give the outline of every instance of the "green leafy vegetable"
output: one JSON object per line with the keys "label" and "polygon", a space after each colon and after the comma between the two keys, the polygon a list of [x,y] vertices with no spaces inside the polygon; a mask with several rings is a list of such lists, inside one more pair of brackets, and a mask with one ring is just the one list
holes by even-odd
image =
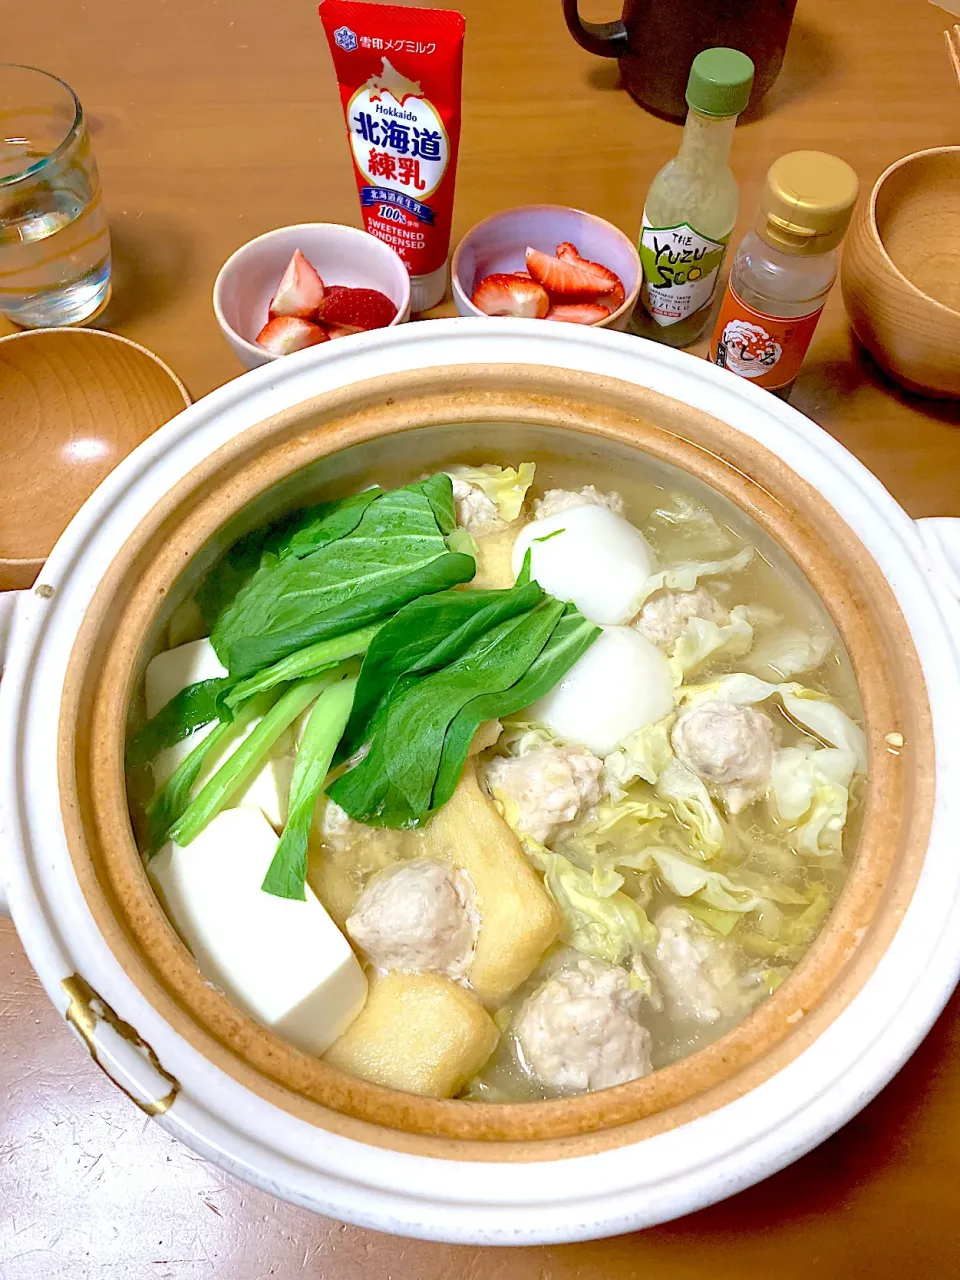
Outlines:
{"label": "green leafy vegetable", "polygon": [[467,703],[451,722],[445,741],[432,800],[431,810],[439,809],[453,794],[476,730],[482,723],[509,715],[535,702],[556,685],[590,646],[600,633],[600,628],[586,620],[573,605],[566,605],[562,614],[547,642],[524,676],[514,685],[500,692],[481,695]]}
{"label": "green leafy vegetable", "polygon": [[370,504],[383,495],[383,491],[376,485],[357,494],[300,510],[283,521],[280,530],[268,542],[269,549],[280,562],[291,556],[301,559],[349,534],[357,527]]}
{"label": "green leafy vegetable", "polygon": [[512,686],[526,672],[545,645],[566,606],[548,597],[526,612],[499,623],[478,638],[454,662],[422,678],[409,674],[398,680],[379,721],[369,755],[332,785],[329,794],[353,819],[375,825],[416,825],[436,805],[432,802],[445,739],[452,720],[469,701],[485,692],[496,693]]}
{"label": "green leafy vegetable", "polygon": [[211,638],[215,650],[233,677],[247,676],[313,643],[349,633],[383,619],[417,596],[433,593],[472,578],[477,568],[472,557],[448,551],[444,538],[454,528],[452,486],[449,477],[440,474],[418,484],[389,492],[369,503],[354,531],[301,558],[291,555],[279,562],[263,564],[216,622]]}
{"label": "green leafy vegetable", "polygon": [[364,660],[351,716],[338,756],[343,759],[352,754],[369,739],[376,714],[402,676],[423,674],[440,668],[460,657],[474,641],[498,623],[528,611],[543,597],[542,589],[535,583],[524,588],[495,591],[447,591],[421,597],[404,606],[381,629],[371,644]]}
{"label": "green leafy vegetable", "polygon": [[345,660],[366,653],[381,627],[374,625],[351,633],[308,646],[228,688],[222,696],[222,705],[233,710],[252,697],[279,684],[318,675]]}
{"label": "green leafy vegetable", "polygon": [[208,627],[212,627],[220,613],[234,600],[239,592],[250,580],[259,567],[264,546],[270,533],[270,527],[253,531],[236,540],[206,575],[195,593],[194,599]]}
{"label": "green leafy vegetable", "polygon": [[410,492],[422,494],[428,500],[441,533],[445,536],[451,535],[457,527],[455,504],[453,497],[452,481],[446,473],[437,473],[424,480],[413,483],[407,487]]}
{"label": "green leafy vegetable", "polygon": [[322,791],[335,750],[348,719],[357,682],[356,678],[348,678],[330,686],[321,693],[311,712],[298,750],[291,781],[287,820],[278,846],[262,885],[265,892],[284,898],[305,900],[308,838],[316,802]]}
{"label": "green leafy vegetable", "polygon": [[192,792],[205,766],[217,759],[223,748],[239,737],[253,720],[268,709],[273,695],[249,701],[231,720],[219,723],[199,742],[146,804],[145,815],[147,822],[147,851],[150,856],[165,842],[169,831],[189,805]]}
{"label": "green leafy vegetable", "polygon": [[125,759],[127,768],[136,768],[150,762],[163,750],[175,745],[204,725],[220,718],[217,702],[219,697],[230,685],[230,678],[224,677],[197,682],[182,689],[161,708],[129,741],[126,748]]}
{"label": "green leafy vegetable", "polygon": [[337,676],[333,672],[319,677],[298,682],[285,691],[260,722],[203,787],[168,833],[168,838],[180,846],[187,846],[226,805],[230,800],[252,777],[263,759],[280,736]]}

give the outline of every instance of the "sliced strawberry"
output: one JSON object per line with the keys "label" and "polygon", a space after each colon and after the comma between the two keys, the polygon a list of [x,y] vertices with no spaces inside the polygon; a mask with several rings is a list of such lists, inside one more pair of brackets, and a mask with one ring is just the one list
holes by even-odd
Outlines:
{"label": "sliced strawberry", "polygon": [[571,303],[569,304],[556,304],[551,306],[546,315],[546,320],[561,321],[582,324],[593,324],[601,320],[607,319],[611,313],[606,306],[596,303]]}
{"label": "sliced strawberry", "polygon": [[297,317],[287,316],[277,316],[270,319],[257,336],[255,341],[267,350],[276,355],[285,355],[328,340],[328,335],[325,329],[318,325]]}
{"label": "sliced strawberry", "polygon": [[327,290],[320,312],[320,320],[330,327],[348,327],[356,331],[375,329],[389,325],[397,315],[397,307],[387,296],[376,290],[333,285]]}
{"label": "sliced strawberry", "polygon": [[324,297],[324,286],[319,274],[298,248],[287,265],[269,309],[269,317],[288,316],[310,319],[315,318]]}
{"label": "sliced strawberry", "polygon": [[[601,293],[591,300],[600,302],[608,308],[611,315],[623,305],[625,298],[625,293],[623,285],[619,277],[615,277],[616,283],[613,289],[608,293]],[[557,246],[557,257],[563,260],[581,263],[589,261],[581,257],[576,246],[569,242],[565,242]],[[590,263],[587,265],[598,265]]]}
{"label": "sliced strawberry", "polygon": [[512,316],[522,318],[542,318],[546,316],[550,303],[549,297],[543,287],[535,281],[518,274],[495,273],[482,279],[473,292],[472,304],[489,316]]}
{"label": "sliced strawberry", "polygon": [[612,291],[619,282],[618,277],[606,267],[580,258],[573,259],[568,256],[564,258],[554,257],[529,247],[526,251],[526,267],[535,280],[540,282],[550,295],[555,295],[565,301],[586,300]]}
{"label": "sliced strawberry", "polygon": [[625,300],[625,293],[622,283],[618,280],[616,287],[610,293],[602,295],[599,300],[609,311],[611,315],[618,310],[623,304]]}

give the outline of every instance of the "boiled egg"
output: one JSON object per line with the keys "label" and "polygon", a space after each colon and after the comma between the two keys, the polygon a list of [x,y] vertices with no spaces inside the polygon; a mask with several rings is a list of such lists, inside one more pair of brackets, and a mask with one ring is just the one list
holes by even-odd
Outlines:
{"label": "boiled egg", "polygon": [[531,576],[543,589],[561,600],[572,602],[586,618],[599,624],[614,625],[626,623],[637,613],[643,602],[645,584],[655,569],[654,552],[642,534],[623,517],[600,505],[585,505],[563,511],[528,524],[519,531],[512,553],[512,566],[515,576],[519,574],[528,548],[531,556]]}
{"label": "boiled egg", "polygon": [[545,725],[561,739],[585,746],[597,756],[604,757],[628,736],[668,715],[674,706],[673,684],[667,659],[659,649],[631,627],[614,626],[604,628],[600,636],[551,691],[528,708],[524,718]]}

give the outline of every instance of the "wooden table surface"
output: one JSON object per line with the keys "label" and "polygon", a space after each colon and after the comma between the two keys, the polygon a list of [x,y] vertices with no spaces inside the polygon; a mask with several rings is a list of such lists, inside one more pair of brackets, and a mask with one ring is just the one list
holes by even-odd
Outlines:
{"label": "wooden table surface", "polygon": [[[719,1206],[643,1234],[598,1243],[511,1251],[427,1245],[354,1229],[288,1207],[220,1173],[168,1138],[105,1080],[47,1003],[8,920],[0,920],[0,1270],[3,1280],[258,1280],[262,1277],[400,1280],[576,1280],[654,1276],[661,1280],[790,1280],[956,1276],[960,1271],[960,1005],[956,998],[905,1070],[859,1118],[796,1166]],[[85,0],[6,5],[2,58],[46,67],[76,88],[90,119],[113,229],[116,291],[105,324],[157,350],[198,397],[241,372],[218,332],[209,301],[218,265],[243,241],[274,226],[310,220],[360,221],[332,68],[312,0]],[[536,200],[568,203],[595,211],[635,234],[647,184],[678,144],[679,128],[648,116],[618,88],[616,66],[587,55],[566,35],[558,0],[463,0],[467,23],[464,116],[454,236],[496,209]],[[767,101],[737,132],[732,155],[748,225],[766,167],[779,153],[820,147],[849,159],[867,188],[886,164],[914,149],[956,142],[960,96],[941,43],[947,14],[922,0],[801,0],[784,70]],[[837,294],[829,304],[792,400],[870,466],[912,515],[960,514],[960,443],[956,409],[897,391],[853,343]],[[588,0],[586,17],[609,17],[600,0]]]}

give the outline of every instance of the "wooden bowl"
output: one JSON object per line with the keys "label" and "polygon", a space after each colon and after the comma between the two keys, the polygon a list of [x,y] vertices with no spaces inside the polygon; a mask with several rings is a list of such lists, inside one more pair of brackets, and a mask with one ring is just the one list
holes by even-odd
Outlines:
{"label": "wooden bowl", "polygon": [[120,336],[99,330],[57,328],[19,333],[0,339],[0,591],[31,587],[50,551],[69,521],[105,476],[145,438],[191,403],[189,393],[171,369],[145,347]]}
{"label": "wooden bowl", "polygon": [[894,163],[880,176],[868,199],[861,205],[845,244],[841,276],[843,296],[850,321],[861,342],[883,368],[905,388],[931,397],[960,398],[960,145],[917,152]]}

